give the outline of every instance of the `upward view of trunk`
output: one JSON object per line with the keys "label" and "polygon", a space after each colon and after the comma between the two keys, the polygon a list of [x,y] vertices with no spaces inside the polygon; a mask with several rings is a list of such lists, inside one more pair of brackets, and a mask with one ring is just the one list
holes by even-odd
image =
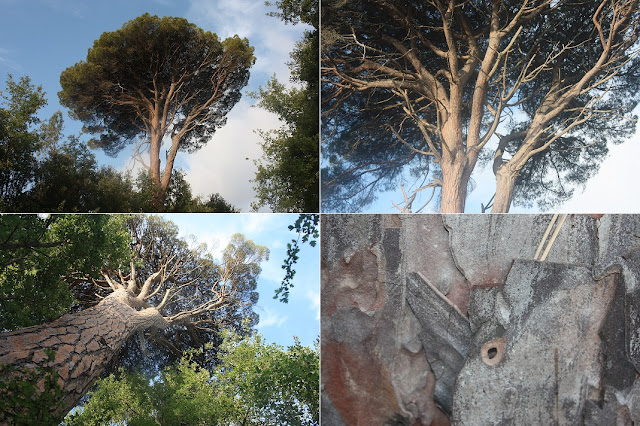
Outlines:
{"label": "upward view of trunk", "polygon": [[[51,367],[60,375],[58,382],[62,391],[62,398],[55,413],[64,415],[71,410],[99,376],[121,346],[135,333],[152,327],[165,328],[168,324],[155,307],[138,311],[131,307],[130,297],[125,289],[119,289],[105,298],[95,307],[73,314],[67,314],[50,323],[25,328],[0,334],[0,363],[34,370],[36,366]],[[44,349],[51,349],[55,351],[54,361],[48,361]]]}

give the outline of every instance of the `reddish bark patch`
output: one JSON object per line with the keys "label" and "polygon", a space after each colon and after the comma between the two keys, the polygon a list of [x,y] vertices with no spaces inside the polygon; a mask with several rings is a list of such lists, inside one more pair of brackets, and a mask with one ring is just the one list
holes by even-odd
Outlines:
{"label": "reddish bark patch", "polygon": [[398,405],[387,367],[370,351],[356,351],[345,344],[330,342],[323,345],[322,349],[323,383],[324,389],[344,421],[347,425],[366,425],[381,424],[381,420],[390,418],[396,413],[400,413],[401,409]]}
{"label": "reddish bark patch", "polygon": [[463,315],[468,316],[468,307],[470,295],[470,289],[468,281],[460,281],[453,284],[450,290],[446,295],[446,296],[460,311]]}
{"label": "reddish bark patch", "polygon": [[378,310],[385,306],[386,298],[385,283],[378,281],[378,257],[370,250],[363,250],[352,255],[348,263],[344,261],[336,264],[334,270],[329,271],[325,269],[322,275],[324,284],[322,289],[323,297],[323,315],[330,316],[340,307],[347,306],[356,306],[362,311],[368,312]]}

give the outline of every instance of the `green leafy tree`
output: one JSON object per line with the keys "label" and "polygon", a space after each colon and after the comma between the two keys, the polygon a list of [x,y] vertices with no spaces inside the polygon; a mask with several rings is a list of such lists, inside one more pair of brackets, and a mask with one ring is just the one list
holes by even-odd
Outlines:
{"label": "green leafy tree", "polygon": [[235,207],[229,203],[219,194],[215,193],[210,195],[206,202],[203,203],[204,208],[209,212],[220,213],[236,213],[240,211]]}
{"label": "green leafy tree", "polygon": [[[529,205],[536,199],[546,208],[570,197],[574,187],[581,185],[596,171],[610,143],[620,143],[634,132],[632,111],[639,99],[640,85],[638,46],[640,11],[637,1],[620,0],[584,1],[561,0],[468,2],[436,0],[427,2],[405,2],[390,0],[355,1],[327,0],[323,2],[322,88],[323,92],[323,157],[327,160],[322,174],[324,210],[357,210],[374,201],[380,191],[401,187],[404,200],[396,205],[401,212],[418,212],[417,195],[426,190],[438,196],[441,212],[464,212],[467,193],[475,185],[470,177],[478,164],[493,164],[496,190],[491,212],[507,212],[513,202]],[[410,179],[416,183],[405,190],[403,183]]]}
{"label": "green leafy tree", "polygon": [[41,86],[35,87],[28,77],[22,77],[17,83],[10,74],[6,82],[6,91],[0,92],[3,106],[0,106],[0,210],[4,210],[9,206],[18,205],[25,189],[32,181],[34,177],[37,163],[36,153],[40,147],[40,140],[34,126],[40,121],[36,114],[39,109],[46,104],[45,96]]}
{"label": "green leafy tree", "polygon": [[255,211],[263,206],[269,206],[274,212],[316,212],[319,208],[319,145],[318,50],[319,42],[318,19],[318,0],[313,0],[300,2],[288,1],[276,2],[279,12],[271,14],[288,23],[297,24],[301,22],[313,26],[313,31],[307,30],[291,55],[292,61],[289,65],[292,73],[292,80],[300,84],[301,88],[288,89],[274,77],[268,82],[266,87],[261,87],[257,96],[259,100],[258,106],[278,115],[285,125],[279,129],[270,131],[258,131],[262,138],[263,158],[256,162],[258,169],[254,181],[258,200],[251,205]]}
{"label": "green leafy tree", "polygon": [[[200,284],[181,289],[186,301],[167,306],[165,314],[188,308],[197,301],[214,297],[213,283],[225,276],[227,284],[233,289],[233,297],[229,297],[226,304],[192,315],[188,321],[177,321],[163,329],[149,329],[130,338],[123,346],[112,368],[123,366],[129,370],[140,369],[149,374],[156,374],[159,369],[176,361],[190,348],[202,348],[208,341],[214,344],[199,357],[202,364],[215,363],[217,358],[217,348],[221,343],[220,330],[229,329],[241,334],[245,332],[243,326],[254,327],[260,318],[254,311],[254,306],[258,299],[257,280],[261,270],[256,259],[268,259],[268,249],[246,240],[239,234],[234,235],[230,244],[226,247],[220,260],[212,259],[206,246],[191,247],[188,240],[178,237],[178,228],[171,222],[156,216],[135,215],[128,218],[127,222],[132,239],[132,248],[138,273],[150,274],[162,267],[162,258],[191,259],[183,264],[186,273],[180,278],[182,282],[196,281]],[[87,283],[82,293],[88,307],[99,302],[100,298],[95,295],[95,286]],[[188,269],[193,263],[198,263],[207,270],[206,274],[199,268]],[[99,296],[104,297],[110,293],[106,288]],[[210,289],[206,283],[211,283]]]}
{"label": "green leafy tree", "polygon": [[74,300],[72,288],[76,282],[98,278],[100,270],[105,263],[117,265],[129,261],[129,235],[122,218],[103,215],[51,215],[45,218],[37,215],[1,215],[0,220],[0,331],[11,330],[53,320],[71,307]]}
{"label": "green leafy tree", "polygon": [[138,372],[126,373],[122,370],[100,381],[81,410],[65,419],[66,425],[105,424],[116,422],[135,425],[158,424],[164,425],[183,424],[202,425],[233,424],[256,425],[268,424],[319,425],[319,359],[317,346],[313,349],[303,346],[296,339],[295,344],[286,349],[274,344],[267,344],[261,336],[256,334],[243,338],[232,332],[225,332],[224,342],[221,347],[220,363],[211,372],[195,363],[193,351],[183,357],[175,364],[163,369],[160,376],[151,380]]}
{"label": "green leafy tree", "polygon": [[[71,109],[73,117],[83,121],[88,132],[98,136],[91,141],[91,146],[102,148],[108,154],[115,155],[128,144],[135,142],[139,159],[148,150],[150,163],[143,162],[157,191],[153,199],[157,211],[162,209],[178,151],[194,152],[208,142],[216,130],[226,123],[226,115],[242,96],[240,91],[248,82],[250,66],[254,63],[253,49],[246,40],[236,36],[220,41],[215,34],[203,30],[181,18],[159,17],[146,14],[124,24],[121,29],[103,34],[89,51],[86,59],[63,71],[60,78],[62,90],[59,94],[60,102]],[[170,147],[164,154],[165,166],[161,167],[161,148],[165,135],[171,138]]]}

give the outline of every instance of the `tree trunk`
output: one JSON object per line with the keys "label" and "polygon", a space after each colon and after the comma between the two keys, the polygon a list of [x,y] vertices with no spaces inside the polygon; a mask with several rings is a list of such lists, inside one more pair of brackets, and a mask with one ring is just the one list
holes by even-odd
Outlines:
{"label": "tree trunk", "polygon": [[441,196],[440,213],[464,213],[467,194],[467,190],[470,177],[473,170],[473,164],[470,164],[469,158],[465,155],[459,155],[450,162],[442,161],[441,165],[442,173],[442,187]]}
{"label": "tree trunk", "polygon": [[153,210],[157,212],[161,212],[163,211],[166,194],[166,187],[163,188],[161,180],[161,170],[160,150],[162,143],[163,134],[156,132],[151,136],[149,153],[150,157],[150,167],[149,171],[154,193],[152,203]]}
{"label": "tree trunk", "polygon": [[517,177],[516,173],[504,165],[496,170],[496,192],[493,205],[490,213],[508,213],[512,201],[515,183]]}
{"label": "tree trunk", "polygon": [[[120,289],[108,296],[95,307],[73,314],[66,314],[53,322],[0,334],[0,363],[34,370],[36,366],[51,367],[60,375],[58,381],[62,391],[62,398],[55,412],[64,415],[71,410],[99,376],[121,346],[136,332],[152,327],[165,328],[168,324],[156,308],[149,308],[137,311],[128,304],[129,297],[124,289]],[[55,359],[49,362],[45,353],[46,348],[55,350]]]}

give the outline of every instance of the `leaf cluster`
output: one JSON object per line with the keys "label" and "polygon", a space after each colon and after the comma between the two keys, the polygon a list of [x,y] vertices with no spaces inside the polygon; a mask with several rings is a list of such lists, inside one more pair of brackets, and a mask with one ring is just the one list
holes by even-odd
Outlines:
{"label": "leaf cluster", "polygon": [[290,231],[294,231],[298,234],[297,238],[293,239],[287,245],[287,256],[284,261],[282,267],[285,271],[285,276],[280,286],[275,292],[274,299],[278,299],[284,303],[288,303],[289,293],[290,289],[294,287],[293,280],[296,273],[295,266],[299,258],[300,247],[300,243],[304,244],[308,242],[311,247],[315,247],[319,236],[319,215],[315,214],[300,214],[298,218],[293,225],[289,225],[288,228]]}
{"label": "leaf cluster", "polygon": [[104,215],[51,215],[46,217],[34,215],[1,215],[0,220],[0,329],[9,330],[43,323],[52,320],[68,310],[75,301],[71,289],[75,284],[98,276],[100,269],[107,264],[121,264],[127,262],[129,255],[129,236],[121,218]]}
{"label": "leaf cluster", "polygon": [[100,380],[82,410],[65,417],[65,424],[101,424],[120,422],[135,425],[158,424],[191,424],[195,425],[240,424],[270,424],[319,425],[319,364],[318,349],[313,350],[303,346],[297,341],[287,349],[274,344],[267,344],[257,333],[243,338],[233,332],[224,332],[224,342],[221,347],[220,363],[211,371],[202,367],[195,361],[198,351],[191,351],[174,364],[166,367],[153,380],[139,372],[127,373],[123,370]]}

